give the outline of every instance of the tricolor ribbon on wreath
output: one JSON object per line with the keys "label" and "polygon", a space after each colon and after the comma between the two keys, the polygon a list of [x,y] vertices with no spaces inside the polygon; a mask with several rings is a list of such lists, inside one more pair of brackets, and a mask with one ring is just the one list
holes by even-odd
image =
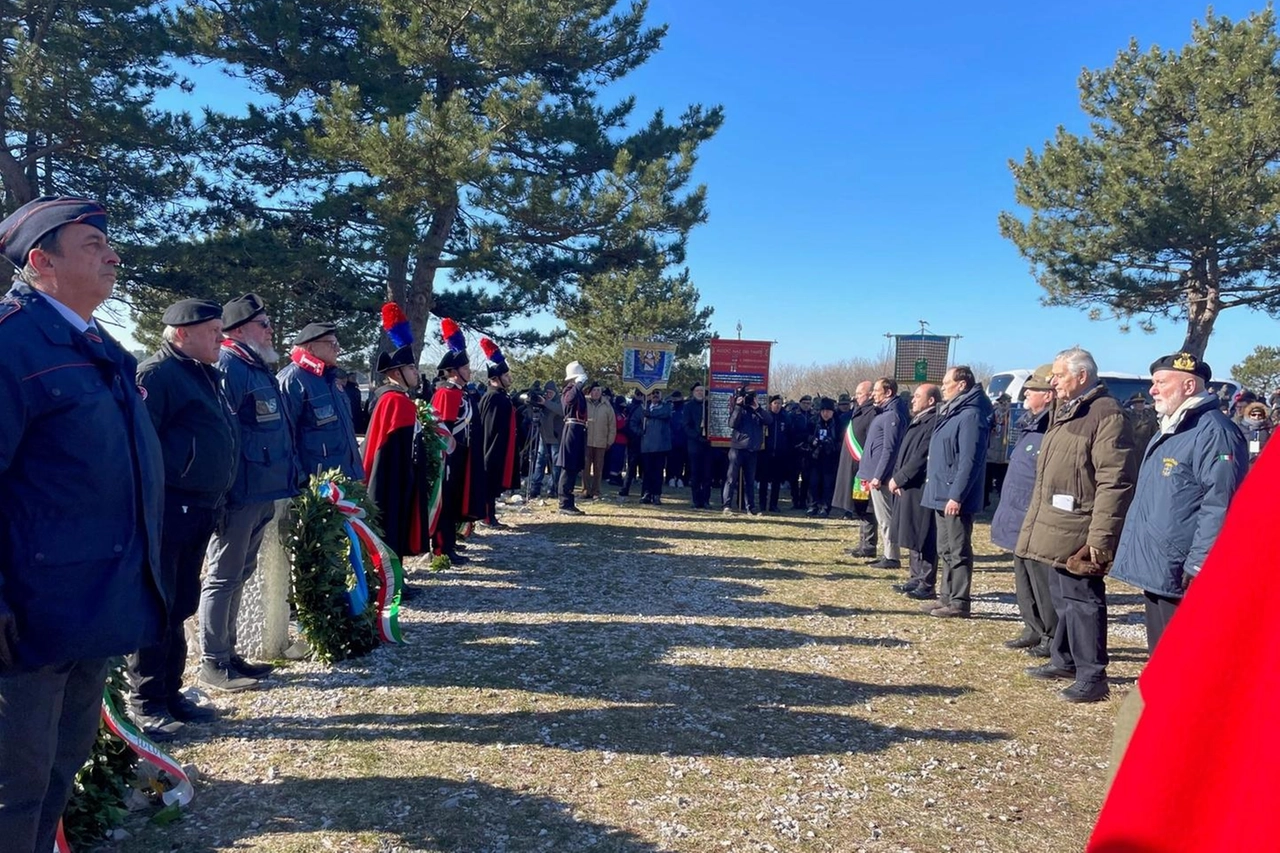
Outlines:
{"label": "tricolor ribbon on wreath", "polygon": [[438,420],[428,401],[422,400],[417,402],[418,418],[418,428],[427,433],[428,437],[424,442],[426,446],[425,452],[438,454],[437,475],[432,487],[428,508],[428,537],[435,535],[442,507],[443,484],[449,446],[453,439],[450,429]]}
{"label": "tricolor ribbon on wreath", "polygon": [[[152,765],[174,784],[159,795],[166,806],[187,806],[194,797],[194,789],[189,778],[178,762],[160,749],[134,726],[120,711],[108,688],[104,690],[101,711],[101,718],[111,733],[122,740],[145,762]],[[53,853],[70,853],[70,847],[66,839],[61,822],[59,822]]]}
{"label": "tricolor ribbon on wreath", "polygon": [[[851,419],[846,428],[843,442],[845,449],[851,456],[855,463],[860,463],[863,453],[863,447],[856,437]],[[865,501],[870,499],[870,494],[863,480],[855,476],[852,480],[852,491],[851,495],[854,500],[861,500]]]}
{"label": "tricolor ribbon on wreath", "polygon": [[359,504],[346,498],[340,486],[333,482],[320,484],[319,495],[328,500],[345,516],[344,528],[350,541],[349,556],[356,583],[355,588],[347,592],[352,615],[359,616],[368,607],[368,587],[361,551],[367,552],[381,582],[377,603],[379,636],[385,642],[399,643],[404,642],[398,620],[403,583],[403,570],[400,560],[370,528],[364,520],[366,512]]}

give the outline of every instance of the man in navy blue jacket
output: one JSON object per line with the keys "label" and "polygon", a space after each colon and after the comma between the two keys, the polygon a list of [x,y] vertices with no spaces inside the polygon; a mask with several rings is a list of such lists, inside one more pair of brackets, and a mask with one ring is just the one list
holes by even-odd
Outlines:
{"label": "man in navy blue jacket", "polygon": [[898,386],[895,380],[883,376],[872,385],[872,399],[878,413],[871,422],[857,475],[866,484],[879,530],[879,535],[883,556],[869,565],[876,568],[896,568],[900,567],[899,548],[891,539],[892,514],[894,498],[888,490],[899,446],[910,420],[906,404],[898,394]]}
{"label": "man in navy blue jacket", "polygon": [[1129,507],[1111,576],[1143,589],[1148,649],[1152,652],[1216,539],[1231,500],[1248,470],[1248,447],[1241,431],[1219,408],[1216,396],[1205,389],[1211,375],[1209,365],[1190,353],[1180,352],[1160,359],[1151,365],[1153,405],[1161,418],[1161,430],[1143,451],[1133,500]]}
{"label": "man in navy blue jacket", "polygon": [[88,199],[44,197],[22,206],[0,225],[0,251],[17,268],[19,280],[0,303],[0,501],[0,848],[15,853],[49,853],[76,774],[96,739],[109,658],[155,644],[162,636],[166,603],[159,564],[164,492],[160,445],[135,381],[136,361],[98,325],[92,314],[112,292],[120,259],[108,242],[106,211]]}
{"label": "man in navy blue jacket", "polygon": [[225,691],[246,690],[272,671],[268,664],[251,664],[236,653],[236,627],[243,587],[255,571],[266,526],[274,516],[274,501],[295,495],[301,477],[294,439],[294,427],[272,370],[279,356],[272,346],[272,325],[264,302],[251,292],[230,301],[223,307],[223,331],[225,336],[217,363],[223,393],[234,416],[240,436],[238,469],[227,498],[226,510],[209,544],[199,606],[202,664],[199,681],[208,688]]}
{"label": "man in navy blue jacket", "polygon": [[992,410],[992,405],[969,366],[958,365],[948,369],[941,385],[943,401],[930,443],[926,483],[921,505],[936,510],[938,557],[942,572],[938,606],[929,609],[930,616],[968,618],[971,609],[970,591],[973,561],[972,532],[974,517],[983,507],[983,481]]}

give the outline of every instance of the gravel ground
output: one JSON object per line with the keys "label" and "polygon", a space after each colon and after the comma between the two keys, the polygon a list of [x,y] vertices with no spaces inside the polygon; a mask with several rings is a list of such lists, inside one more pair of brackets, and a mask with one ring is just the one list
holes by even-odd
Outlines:
{"label": "gravel ground", "polygon": [[1021,670],[1036,661],[999,645],[1018,631],[1010,560],[993,549],[980,522],[973,621],[931,619],[889,588],[903,573],[875,570],[840,554],[854,533],[848,522],[815,520],[793,513],[755,518],[692,511],[679,490],[659,507],[592,501],[583,520],[557,515],[552,504],[507,510],[507,531],[481,531],[467,550],[471,563],[434,576],[415,565],[410,580],[422,588],[403,614],[406,644],[332,667],[307,662],[288,664],[261,690],[216,699],[226,716],[175,745],[174,755],[198,768],[197,797],[180,821],[161,827],[133,814],[120,838],[102,849],[124,851],[698,851],[1020,851],[1082,847],[1102,796],[1113,715],[1145,659],[1139,595],[1113,584],[1111,616],[1113,699],[1093,706],[1069,706]]}

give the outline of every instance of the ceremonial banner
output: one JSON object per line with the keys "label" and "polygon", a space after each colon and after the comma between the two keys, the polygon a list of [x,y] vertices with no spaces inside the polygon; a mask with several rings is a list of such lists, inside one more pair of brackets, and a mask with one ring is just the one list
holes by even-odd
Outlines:
{"label": "ceremonial banner", "polygon": [[[729,418],[735,393],[744,386],[763,396],[767,394],[772,342],[714,338],[710,342],[710,366],[706,400],[709,414],[708,436],[714,446],[726,446],[730,440]],[[767,403],[763,397],[759,402],[762,407]]]}
{"label": "ceremonial banner", "polygon": [[667,387],[675,360],[676,344],[671,343],[623,340],[623,381],[628,385],[638,386],[646,393],[655,388],[663,388]]}
{"label": "ceremonial banner", "polygon": [[921,382],[938,383],[942,381],[948,365],[951,338],[946,336],[915,334],[911,335],[895,335],[895,360],[894,379],[899,382],[916,383]]}

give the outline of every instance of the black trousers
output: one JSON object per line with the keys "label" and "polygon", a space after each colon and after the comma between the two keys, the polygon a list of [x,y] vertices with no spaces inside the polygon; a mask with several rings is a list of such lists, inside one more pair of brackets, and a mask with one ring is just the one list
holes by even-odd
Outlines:
{"label": "black trousers", "polygon": [[1051,647],[1051,661],[1055,666],[1076,670],[1076,680],[1081,683],[1094,683],[1106,679],[1106,667],[1109,661],[1107,642],[1107,610],[1104,577],[1081,577],[1046,565],[1050,575],[1051,593],[1058,621]]}
{"label": "black trousers", "polygon": [[666,479],[679,479],[687,485],[688,450],[685,443],[681,442],[673,445],[666,459]]}
{"label": "black trousers", "polygon": [[790,473],[790,493],[793,510],[806,508],[807,504],[806,494],[809,487],[809,475],[808,471],[810,458],[807,453],[796,451],[792,455]]}
{"label": "black trousers", "polygon": [[938,559],[942,575],[942,582],[939,592],[940,605],[952,605],[966,612],[971,608],[971,584],[973,564],[972,533],[974,518],[972,513],[962,513],[957,516],[947,516],[944,511],[935,510]]}
{"label": "black trousers", "polygon": [[166,632],[158,644],[138,651],[127,657],[127,671],[131,689],[130,704],[141,713],[167,713],[168,703],[179,695],[187,654],[187,646],[184,627],[185,620],[196,613],[200,601],[201,585],[200,574],[209,540],[214,531],[218,510],[191,505],[189,497],[167,491],[161,547],[160,564],[165,596],[169,608]]}
{"label": "black trousers", "polygon": [[[869,552],[876,552],[878,543],[878,525],[876,521],[870,500],[853,500],[853,512],[856,526],[859,532],[859,549]],[[933,560],[936,570],[936,552]]]}
{"label": "black trousers", "polygon": [[752,450],[730,449],[728,453],[729,464],[722,492],[722,506],[738,508],[739,504],[739,475],[741,475],[741,500],[746,504],[746,508],[755,510],[755,483],[757,460],[757,452]]}
{"label": "black trousers", "polygon": [[1145,621],[1148,649],[1149,653],[1153,653],[1163,633],[1167,627],[1182,599],[1163,596],[1144,590],[1145,608]]}
{"label": "black trousers", "polygon": [[106,659],[90,659],[24,672],[0,675],[0,849],[17,853],[48,853],[53,847],[58,823],[69,800],[75,775],[90,753],[98,731],[102,698],[109,664]]}
{"label": "black trousers", "polygon": [[711,457],[712,453],[710,445],[699,441],[690,441],[687,446],[689,459],[691,498],[693,508],[706,508],[710,506],[711,483]]}
{"label": "black trousers", "polygon": [[759,484],[759,505],[761,509],[777,510],[781,484],[786,478],[787,472],[786,468],[785,457],[781,452],[759,451],[757,455],[757,477]]}
{"label": "black trousers", "polygon": [[641,463],[642,455],[640,451],[639,439],[629,437],[626,447],[626,458],[622,485],[619,494],[624,496],[629,495],[630,489]]}
{"label": "black trousers", "polygon": [[[565,466],[561,468],[560,480],[558,486],[560,508],[575,508],[574,491],[582,469]],[[575,460],[575,464],[582,465],[580,461]]]}
{"label": "black trousers", "polygon": [[920,586],[931,592],[935,589],[937,577],[937,569],[936,554],[930,559],[921,552],[913,549],[908,549],[909,559],[909,580],[919,582]]}
{"label": "black trousers", "polygon": [[1017,604],[1028,636],[1047,642],[1052,641],[1057,625],[1057,614],[1053,604],[1049,574],[1045,564],[1015,556],[1013,563]]}
{"label": "black trousers", "polygon": [[651,497],[661,497],[664,481],[664,475],[667,453],[659,450],[659,452],[642,453],[642,494]]}
{"label": "black trousers", "polygon": [[838,468],[838,457],[828,460],[812,460],[809,468],[810,490],[810,500],[818,509],[829,510],[834,492],[835,479]]}

